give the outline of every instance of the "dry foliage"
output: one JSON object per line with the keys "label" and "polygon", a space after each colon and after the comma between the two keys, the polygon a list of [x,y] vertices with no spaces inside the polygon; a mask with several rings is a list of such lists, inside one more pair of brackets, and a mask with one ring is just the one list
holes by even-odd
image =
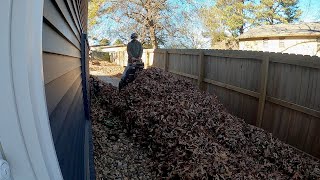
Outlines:
{"label": "dry foliage", "polygon": [[100,99],[99,106],[108,113],[99,116],[116,116],[121,119],[122,125],[133,139],[148,151],[149,157],[153,160],[152,167],[156,173],[158,179],[164,178],[173,179],[320,179],[320,169],[319,160],[313,159],[301,153],[273,137],[266,131],[247,124],[242,120],[230,114],[219,102],[216,97],[200,91],[189,82],[175,77],[157,68],[153,68],[142,71],[138,78],[119,94],[116,89],[91,77],[92,93]]}
{"label": "dry foliage", "polygon": [[[152,159],[148,155],[146,151],[142,149],[138,143],[134,143],[134,140],[130,137],[126,136],[126,131],[121,124],[122,124],[118,117],[113,116],[110,110],[104,106],[106,98],[110,98],[110,96],[101,98],[101,94],[94,92],[91,97],[91,119],[93,119],[92,126],[94,150],[94,159],[96,174],[96,179],[102,180],[107,179],[141,180],[146,180],[155,179],[155,172],[148,166],[152,163]],[[104,87],[103,86],[105,92],[115,92],[116,88],[109,85]],[[94,89],[98,89],[99,81],[94,81]]]}

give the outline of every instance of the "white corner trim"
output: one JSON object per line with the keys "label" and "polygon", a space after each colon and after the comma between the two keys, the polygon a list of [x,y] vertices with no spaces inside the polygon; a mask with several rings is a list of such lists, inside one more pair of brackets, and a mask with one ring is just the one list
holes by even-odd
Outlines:
{"label": "white corner trim", "polygon": [[31,179],[35,179],[35,176],[28,159],[28,155],[26,152],[26,148],[22,136],[17,112],[15,99],[12,79],[11,60],[11,42],[10,38],[11,34],[11,29],[12,5],[12,0],[2,0],[0,8],[0,21],[2,25],[0,31],[2,35],[2,39],[0,42],[0,51],[2,58],[0,62],[0,82],[1,86],[0,101],[0,121],[0,139],[2,147],[2,155],[9,163],[14,180]]}
{"label": "white corner trim", "polygon": [[63,179],[52,138],[51,131],[47,109],[44,87],[42,57],[42,40],[43,6],[43,0],[32,0],[24,1],[12,0],[12,7],[11,32],[11,57],[12,77],[14,90],[15,102],[22,135],[31,166],[35,175],[37,180],[61,180]]}

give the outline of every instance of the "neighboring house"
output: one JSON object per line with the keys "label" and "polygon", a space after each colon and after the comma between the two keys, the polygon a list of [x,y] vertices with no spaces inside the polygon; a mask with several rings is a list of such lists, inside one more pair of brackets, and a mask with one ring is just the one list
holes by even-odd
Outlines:
{"label": "neighboring house", "polygon": [[320,23],[305,23],[301,24],[289,24],[267,25],[253,28],[238,37],[239,43],[239,49],[242,50],[263,51],[272,52],[279,52],[295,54],[299,54],[315,56],[320,56]]}
{"label": "neighboring house", "polygon": [[119,45],[112,45],[108,46],[102,45],[94,45],[90,46],[90,50],[93,51],[109,52],[117,51],[122,50],[126,50],[127,45],[126,44],[123,44]]}
{"label": "neighboring house", "polygon": [[237,42],[233,40],[222,40],[224,41],[216,42],[212,45],[212,49],[230,50],[238,50],[239,48],[239,46]]}
{"label": "neighboring house", "polygon": [[[1,0],[0,16],[2,40],[0,42],[1,59],[0,64],[0,102],[0,179],[23,180],[85,180],[94,179],[91,133],[91,124],[89,116],[88,63],[87,59],[89,47],[86,39],[88,10],[88,0],[29,0],[25,1],[9,0]],[[2,164],[9,164],[11,176],[8,172],[7,166]]]}

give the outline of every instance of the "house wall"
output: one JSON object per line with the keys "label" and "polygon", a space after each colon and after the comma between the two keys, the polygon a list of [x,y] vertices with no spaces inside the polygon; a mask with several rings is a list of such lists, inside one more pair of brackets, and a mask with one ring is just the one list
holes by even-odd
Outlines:
{"label": "house wall", "polygon": [[46,180],[63,180],[52,137],[48,114],[47,112],[46,97],[44,87],[42,54],[43,0],[33,0],[23,1],[5,0],[1,2],[0,11],[0,21],[3,25],[0,31],[3,36],[0,47],[2,58],[0,62],[0,82],[5,86],[1,86],[0,101],[1,99],[0,110],[0,151],[1,157],[9,163],[11,175],[9,179],[20,180],[33,180],[37,179]]}
{"label": "house wall", "polygon": [[[304,37],[287,37],[283,39],[278,38],[258,39],[252,39],[240,40],[239,45],[239,49],[242,50],[262,51],[271,52],[278,52],[294,54],[300,54],[313,56],[315,55],[319,56],[320,54],[318,50],[319,46],[320,48],[319,42],[317,42],[317,38],[315,37],[308,38]],[[284,47],[280,47],[280,41],[284,41],[283,42]],[[265,41],[269,42],[267,46],[264,45],[264,41]]]}
{"label": "house wall", "polygon": [[86,73],[84,68],[85,64],[84,54],[86,54],[85,41],[83,41],[87,26],[87,0],[44,0],[43,15],[43,32],[42,37],[44,82],[48,113],[52,135],[56,151],[62,174],[65,180],[79,180],[86,179],[88,173],[87,170],[88,155],[86,134],[88,121],[88,116],[86,118],[84,101],[85,79]]}

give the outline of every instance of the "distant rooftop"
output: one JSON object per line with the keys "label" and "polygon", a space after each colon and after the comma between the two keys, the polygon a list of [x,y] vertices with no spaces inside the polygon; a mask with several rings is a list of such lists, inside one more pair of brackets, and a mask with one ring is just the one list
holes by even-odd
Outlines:
{"label": "distant rooftop", "polygon": [[266,25],[253,28],[244,33],[238,37],[238,39],[242,39],[259,38],[278,37],[282,37],[303,36],[319,36],[320,38],[320,23],[318,22],[316,23],[311,23],[291,24]]}
{"label": "distant rooftop", "polygon": [[93,45],[90,47],[98,47],[111,48],[122,47],[126,47],[127,45],[126,44],[112,45],[101,45],[97,44],[99,45]]}

